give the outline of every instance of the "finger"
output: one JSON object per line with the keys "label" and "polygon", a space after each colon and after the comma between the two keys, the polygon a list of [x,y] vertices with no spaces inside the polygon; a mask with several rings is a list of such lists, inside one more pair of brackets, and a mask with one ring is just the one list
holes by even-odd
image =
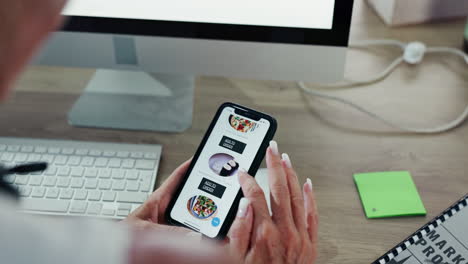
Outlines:
{"label": "finger", "polygon": [[318,240],[318,215],[317,206],[311,180],[307,178],[307,182],[304,185],[303,189],[305,202],[306,220],[307,228],[307,232],[312,243],[316,244]]}
{"label": "finger", "polygon": [[270,141],[270,146],[267,150],[266,160],[267,164],[268,172],[268,176],[270,188],[271,204],[271,208],[273,213],[272,217],[274,222],[281,226],[285,227],[289,227],[293,224],[292,219],[291,204],[289,190],[285,172],[283,167],[279,153],[277,143],[274,141]]}
{"label": "finger", "polygon": [[293,168],[292,163],[288,154],[284,153],[282,156],[282,162],[286,175],[289,190],[290,194],[291,206],[294,222],[296,227],[300,234],[303,234],[306,228],[305,217],[304,198],[299,182],[296,172]]}
{"label": "finger", "polygon": [[243,169],[241,169],[238,174],[239,180],[244,196],[249,199],[253,212],[255,216],[254,219],[254,226],[257,226],[257,223],[267,220],[271,221],[265,196],[264,192],[252,176],[251,176]]}
{"label": "finger", "polygon": [[[240,186],[241,185],[244,196],[249,199],[250,203],[253,213],[254,217],[253,224],[253,230],[258,230],[263,224],[268,223],[272,223],[272,219],[271,219],[266,201],[265,195],[263,191],[257,183],[254,178],[245,172],[242,168],[238,174]],[[258,236],[257,232],[253,232],[251,239],[251,241],[256,241]]]}
{"label": "finger", "polygon": [[238,212],[235,221],[231,227],[229,236],[230,242],[230,248],[232,256],[237,256],[240,260],[244,260],[248,252],[252,232],[253,222],[253,212],[248,198],[242,198],[240,202]]}

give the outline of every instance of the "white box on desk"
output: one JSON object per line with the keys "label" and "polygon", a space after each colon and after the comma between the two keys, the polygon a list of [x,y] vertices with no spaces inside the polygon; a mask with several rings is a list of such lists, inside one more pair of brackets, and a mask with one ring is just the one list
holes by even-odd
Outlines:
{"label": "white box on desk", "polygon": [[427,22],[436,20],[440,20],[458,17],[464,17],[468,15],[468,0],[366,0],[375,10],[387,25],[394,26]]}

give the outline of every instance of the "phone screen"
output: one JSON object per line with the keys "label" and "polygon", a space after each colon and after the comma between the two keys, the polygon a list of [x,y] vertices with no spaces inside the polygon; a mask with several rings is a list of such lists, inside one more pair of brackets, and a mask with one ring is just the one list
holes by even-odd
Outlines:
{"label": "phone screen", "polygon": [[241,168],[249,170],[271,126],[270,121],[265,119],[253,120],[235,113],[235,108],[227,106],[222,110],[216,123],[190,173],[170,213],[171,218],[212,238],[217,236],[231,208],[240,189],[237,174]]}

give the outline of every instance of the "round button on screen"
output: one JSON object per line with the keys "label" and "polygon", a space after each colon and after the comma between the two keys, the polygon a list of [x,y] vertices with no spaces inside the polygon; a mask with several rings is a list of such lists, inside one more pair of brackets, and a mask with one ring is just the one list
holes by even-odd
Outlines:
{"label": "round button on screen", "polygon": [[218,217],[214,217],[216,218],[213,218],[211,222],[212,226],[217,227],[220,223],[220,219]]}

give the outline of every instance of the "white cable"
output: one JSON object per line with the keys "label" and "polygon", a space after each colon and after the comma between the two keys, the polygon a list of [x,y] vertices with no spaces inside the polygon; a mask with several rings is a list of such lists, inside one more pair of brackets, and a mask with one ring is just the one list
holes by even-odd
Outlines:
{"label": "white cable", "polygon": [[[404,55],[397,58],[383,71],[374,77],[362,80],[358,80],[328,84],[318,84],[319,87],[341,88],[371,84],[383,79],[395,70],[401,63],[406,62],[410,64],[417,64],[421,62],[425,53],[448,53],[462,57],[468,65],[468,56],[460,50],[446,47],[431,47],[427,48],[424,44],[417,42],[406,44],[402,42],[394,40],[371,40],[365,41],[355,44],[349,47],[364,47],[374,45],[392,45],[402,48]],[[310,95],[325,99],[339,102],[349,106],[383,123],[392,127],[403,131],[415,133],[430,134],[440,133],[449,131],[461,125],[468,117],[468,104],[463,112],[452,121],[432,128],[422,128],[400,125],[351,101],[340,97],[331,95],[320,91],[308,88],[304,82],[298,82],[298,87],[304,92]]]}

